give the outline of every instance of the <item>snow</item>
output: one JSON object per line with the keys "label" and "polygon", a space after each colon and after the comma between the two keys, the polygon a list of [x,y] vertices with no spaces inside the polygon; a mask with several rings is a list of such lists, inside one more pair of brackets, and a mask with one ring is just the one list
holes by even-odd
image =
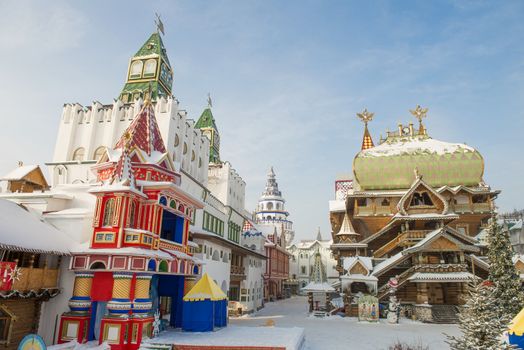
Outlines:
{"label": "snow", "polygon": [[343,260],[343,267],[345,270],[349,270],[359,261],[365,266],[368,271],[369,271],[373,270],[373,266],[372,259],[371,257],[355,256],[357,257],[345,257]]}
{"label": "snow", "polygon": [[129,255],[138,256],[153,257],[157,258],[164,259],[171,261],[173,260],[173,256],[168,253],[161,250],[156,250],[139,248],[135,247],[109,248],[96,248],[98,249],[89,248],[89,242],[85,242],[76,246],[72,251],[76,253],[106,254],[119,255]]}
{"label": "snow", "polygon": [[[275,327],[282,327],[282,329],[290,329],[285,327],[300,327],[304,329],[305,343],[303,350],[321,350],[325,349],[336,350],[378,350],[385,350],[396,341],[411,343],[420,343],[428,346],[430,350],[437,350],[449,348],[445,342],[446,338],[444,333],[457,336],[460,332],[457,325],[427,324],[401,318],[400,324],[392,325],[381,319],[379,323],[358,322],[357,318],[333,316],[323,318],[309,317],[307,298],[303,297],[292,297],[292,298],[266,304],[265,308],[253,314],[240,318],[230,319],[230,324],[237,326],[249,326],[259,331],[265,327],[259,327],[270,319],[275,322]],[[248,338],[250,334],[244,333],[241,337]]]}
{"label": "snow", "polygon": [[20,180],[32,171],[38,168],[38,165],[23,165],[25,166],[20,166],[13,170],[3,177],[0,180],[10,181],[11,180]]}
{"label": "snow", "polygon": [[233,346],[249,346],[284,347],[289,350],[300,350],[304,337],[304,333],[303,329],[296,327],[283,328],[277,327],[243,327],[232,325],[214,332],[184,332],[176,330],[171,330],[160,333],[158,337],[145,341],[146,344],[167,344],[190,345],[198,345]]}
{"label": "snow", "polygon": [[346,211],[346,209],[345,200],[330,200],[329,203],[329,211],[331,212],[335,212]]}
{"label": "snow", "polygon": [[10,248],[9,249],[16,250],[16,247],[23,249],[45,252],[52,252],[58,254],[69,254],[70,249],[74,246],[75,242],[68,236],[47,223],[40,221],[37,217],[26,210],[22,207],[8,200],[0,199],[0,244]]}
{"label": "snow", "polygon": [[434,154],[441,155],[459,152],[475,152],[475,149],[464,144],[444,142],[430,138],[413,137],[390,142],[387,141],[375,147],[360,152],[360,157],[377,157],[394,156],[406,154]]}
{"label": "snow", "polygon": [[376,275],[384,269],[394,264],[403,258],[404,256],[401,251],[393,256],[385,260],[378,264],[374,267],[373,275]]}
{"label": "snow", "polygon": [[303,291],[310,292],[319,291],[330,292],[334,292],[335,290],[331,285],[325,282],[321,283],[309,282],[306,286],[301,289]]}
{"label": "snow", "polygon": [[475,281],[475,276],[468,272],[447,272],[435,273],[417,272],[407,279],[410,281],[417,282],[433,282],[437,281],[437,282],[441,281],[448,282],[458,282]]}

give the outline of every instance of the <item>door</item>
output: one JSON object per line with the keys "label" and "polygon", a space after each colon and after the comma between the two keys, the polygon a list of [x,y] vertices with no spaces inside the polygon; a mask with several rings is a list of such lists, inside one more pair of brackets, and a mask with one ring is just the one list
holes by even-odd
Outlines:
{"label": "door", "polygon": [[435,304],[444,304],[444,295],[442,287],[443,286],[439,283],[428,283],[428,303],[432,305]]}

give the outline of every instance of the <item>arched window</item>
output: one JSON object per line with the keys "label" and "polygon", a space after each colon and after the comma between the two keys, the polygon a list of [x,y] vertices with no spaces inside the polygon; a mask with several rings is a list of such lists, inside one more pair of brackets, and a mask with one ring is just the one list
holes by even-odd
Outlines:
{"label": "arched window", "polygon": [[103,146],[101,146],[97,148],[94,153],[93,159],[98,161],[103,155],[105,150],[105,147]]}
{"label": "arched window", "polygon": [[184,156],[187,152],[188,148],[186,143],[184,141],[183,150],[183,151]]}
{"label": "arched window", "polygon": [[114,199],[112,198],[107,200],[104,209],[104,214],[102,226],[105,227],[111,226],[112,221],[114,213]]}
{"label": "arched window", "polygon": [[175,134],[174,146],[177,147],[179,144],[179,138],[178,134]]}
{"label": "arched window", "polygon": [[384,198],[381,203],[381,206],[388,207],[390,205],[390,201],[386,198]]}
{"label": "arched window", "polygon": [[78,147],[74,152],[72,158],[72,160],[77,161],[82,161],[84,160],[85,150],[83,147]]}
{"label": "arched window", "polygon": [[106,267],[104,263],[105,262],[98,261],[91,263],[90,269],[94,270],[97,269],[106,269]]}
{"label": "arched window", "polygon": [[267,205],[267,210],[272,210],[273,208],[273,203],[271,202],[270,201]]}
{"label": "arched window", "polygon": [[136,202],[134,201],[132,201],[130,205],[129,218],[128,227],[130,227],[134,228],[135,226],[136,208]]}
{"label": "arched window", "polygon": [[142,74],[143,62],[140,60],[135,60],[137,61],[133,61],[131,65],[130,70],[129,78],[133,79],[136,78],[140,78]]}
{"label": "arched window", "polygon": [[154,59],[150,59],[146,61],[144,68],[144,72],[143,76],[146,77],[151,77],[155,76],[157,64],[157,61]]}

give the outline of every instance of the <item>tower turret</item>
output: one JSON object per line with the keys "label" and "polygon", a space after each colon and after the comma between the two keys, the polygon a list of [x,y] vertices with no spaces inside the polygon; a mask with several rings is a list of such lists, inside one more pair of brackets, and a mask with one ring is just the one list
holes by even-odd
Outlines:
{"label": "tower turret", "polygon": [[200,129],[205,136],[210,140],[209,162],[216,164],[220,163],[220,137],[216,123],[213,115],[211,110],[212,106],[212,101],[210,95],[208,94],[207,106],[202,113],[194,127]]}
{"label": "tower turret", "polygon": [[130,60],[127,74],[126,83],[120,95],[120,99],[124,102],[131,102],[139,98],[144,98],[151,85],[151,98],[155,99],[159,97],[167,97],[172,95],[173,74],[173,70],[169,61],[166,50],[162,41],[160,31],[156,31],[148,39]]}

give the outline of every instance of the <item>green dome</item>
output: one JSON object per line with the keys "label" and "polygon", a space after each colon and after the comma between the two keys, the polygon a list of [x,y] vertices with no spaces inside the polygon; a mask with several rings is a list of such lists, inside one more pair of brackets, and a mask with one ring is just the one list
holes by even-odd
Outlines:
{"label": "green dome", "polygon": [[478,186],[483,180],[484,162],[480,153],[473,148],[464,144],[449,143],[433,139],[426,135],[415,135],[417,136],[389,137],[380,145],[359,152],[354,159],[353,168],[355,179],[363,190],[369,190],[400,189],[409,188],[415,179],[414,169],[418,169],[419,174],[423,176],[425,182],[433,187],[462,185],[467,186]]}

